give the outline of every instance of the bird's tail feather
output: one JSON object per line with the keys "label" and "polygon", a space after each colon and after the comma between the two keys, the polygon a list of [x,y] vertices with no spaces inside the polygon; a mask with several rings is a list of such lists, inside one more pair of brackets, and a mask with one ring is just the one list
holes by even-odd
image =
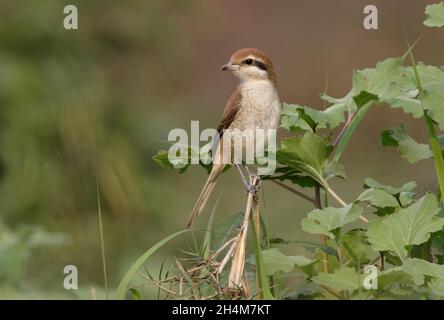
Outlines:
{"label": "bird's tail feather", "polygon": [[193,225],[195,220],[200,214],[203,210],[210,196],[223,169],[224,165],[214,165],[207,180],[195,204],[187,224],[187,228],[189,228]]}

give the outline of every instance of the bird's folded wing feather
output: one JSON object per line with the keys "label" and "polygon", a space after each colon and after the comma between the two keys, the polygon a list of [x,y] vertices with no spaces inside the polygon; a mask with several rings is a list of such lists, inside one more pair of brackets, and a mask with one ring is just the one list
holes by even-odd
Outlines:
{"label": "bird's folded wing feather", "polygon": [[241,107],[242,94],[241,93],[240,87],[238,87],[233,93],[230,97],[226,104],[222,118],[217,129],[220,138],[222,137],[223,131],[223,130],[228,129],[236,117]]}

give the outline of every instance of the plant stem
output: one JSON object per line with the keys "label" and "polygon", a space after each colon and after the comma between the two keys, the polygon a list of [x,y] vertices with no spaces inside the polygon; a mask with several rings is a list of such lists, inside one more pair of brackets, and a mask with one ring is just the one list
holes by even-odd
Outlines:
{"label": "plant stem", "polygon": [[[335,193],[333,189],[326,184],[327,185],[324,185],[325,190],[332,195],[335,200],[339,202],[343,207],[347,206],[347,204]],[[360,220],[366,223],[369,223],[369,220],[363,216],[362,215],[358,217]]]}
{"label": "plant stem", "polygon": [[281,187],[293,193],[294,193],[300,197],[314,204],[316,203],[314,199],[295,189],[279,181],[273,180],[269,180]]}
{"label": "plant stem", "polygon": [[349,127],[351,123],[351,122],[356,114],[356,111],[355,111],[351,114],[349,114],[346,122],[338,135],[332,145],[336,147],[342,138]]}
{"label": "plant stem", "polygon": [[[317,209],[322,209],[321,200],[321,191],[320,193],[321,188],[319,183],[317,183],[315,187],[315,205]],[[323,269],[324,273],[328,273],[329,272],[328,265],[328,256],[326,252],[322,251],[322,255]],[[321,241],[323,245],[327,245],[327,239],[325,235],[321,235]]]}
{"label": "plant stem", "polygon": [[419,99],[424,110],[424,118],[426,122],[428,128],[428,132],[430,144],[434,157],[435,169],[438,180],[441,196],[441,198],[444,194],[444,161],[440,145],[434,126],[433,119],[429,116],[427,111],[424,107],[423,98],[424,94],[424,90],[417,67],[411,48],[407,35],[406,34],[406,39],[409,49],[409,53],[411,60],[412,66],[414,73],[415,79],[419,92],[418,100]]}

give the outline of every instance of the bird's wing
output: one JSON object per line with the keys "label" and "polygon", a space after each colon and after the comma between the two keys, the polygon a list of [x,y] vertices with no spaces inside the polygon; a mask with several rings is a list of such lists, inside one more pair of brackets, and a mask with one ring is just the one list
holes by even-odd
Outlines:
{"label": "bird's wing", "polygon": [[236,117],[241,107],[242,94],[241,93],[240,87],[237,87],[237,88],[230,97],[226,104],[222,118],[217,129],[220,138],[222,137],[223,131],[224,129],[228,129],[231,124]]}

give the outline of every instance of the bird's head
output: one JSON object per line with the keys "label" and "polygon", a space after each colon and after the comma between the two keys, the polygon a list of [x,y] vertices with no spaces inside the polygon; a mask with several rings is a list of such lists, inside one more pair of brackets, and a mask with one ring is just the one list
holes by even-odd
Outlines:
{"label": "bird's head", "polygon": [[259,80],[265,80],[267,79],[276,84],[276,78],[270,58],[263,52],[254,48],[245,48],[237,51],[232,55],[228,63],[220,68],[224,71],[230,71],[242,81]]}

